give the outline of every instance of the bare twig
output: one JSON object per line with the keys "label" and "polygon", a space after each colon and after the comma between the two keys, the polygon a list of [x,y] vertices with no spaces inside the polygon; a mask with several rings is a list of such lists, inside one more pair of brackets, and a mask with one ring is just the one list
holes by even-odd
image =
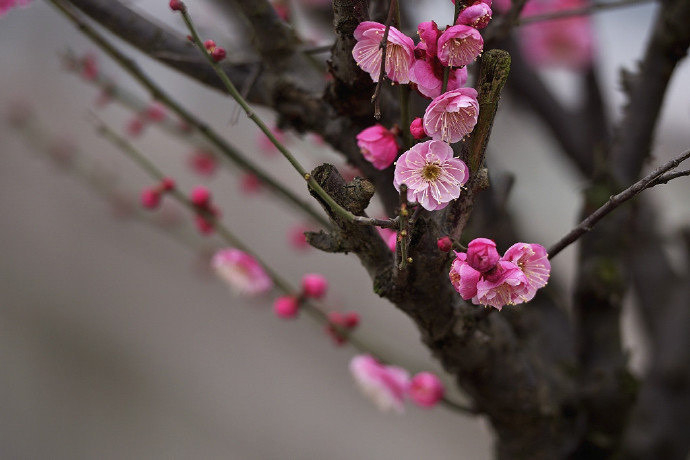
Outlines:
{"label": "bare twig", "polygon": [[230,160],[242,169],[253,174],[285,200],[302,210],[322,225],[330,226],[327,220],[307,203],[296,196],[290,191],[244,157],[219,135],[177,102],[143,72],[135,62],[122,53],[98,32],[87,23],[70,7],[63,0],[50,0],[56,7],[86,35],[98,45],[126,71],[149,91],[154,99],[159,101],[167,106],[186,122],[195,128],[212,144],[216,147]]}
{"label": "bare twig", "polygon": [[[568,246],[579,239],[583,235],[588,232],[604,217],[625,202],[631,199],[644,190],[658,184],[657,180],[666,172],[676,167],[682,162],[690,157],[690,151],[688,151],[659,167],[652,172],[623,191],[613,196],[603,205],[583,220],[572,230],[560,240],[549,248],[548,252],[550,260]],[[677,178],[686,175],[684,174],[676,175]]]}

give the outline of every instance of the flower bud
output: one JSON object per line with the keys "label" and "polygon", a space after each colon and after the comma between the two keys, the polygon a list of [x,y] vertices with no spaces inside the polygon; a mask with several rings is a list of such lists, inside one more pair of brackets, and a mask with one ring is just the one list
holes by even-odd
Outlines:
{"label": "flower bud", "polygon": [[444,387],[439,378],[434,374],[427,372],[420,372],[413,377],[411,381],[408,393],[413,402],[422,407],[432,407],[443,398],[444,391]]}
{"label": "flower bud", "polygon": [[437,248],[443,252],[448,252],[450,251],[452,247],[452,243],[451,239],[447,236],[443,236],[437,240]]}
{"label": "flower bud", "polygon": [[170,0],[169,5],[172,11],[178,11],[182,12],[186,11],[186,7],[184,3],[180,0]]}
{"label": "flower bud", "polygon": [[480,272],[486,272],[494,268],[499,261],[500,257],[497,251],[495,242],[486,238],[478,238],[473,240],[468,244],[467,257],[467,262],[471,267]]}
{"label": "flower bud", "polygon": [[317,299],[322,298],[325,294],[327,290],[328,286],[328,282],[324,276],[319,274],[306,274],[302,279],[302,292],[305,297]]}
{"label": "flower bud", "polygon": [[293,297],[288,296],[284,296],[276,299],[273,305],[274,312],[278,317],[286,319],[290,319],[295,318],[299,310],[299,303],[297,299]]}
{"label": "flower bud", "polygon": [[160,194],[158,190],[151,188],[147,188],[142,191],[140,198],[142,206],[147,209],[154,209],[158,207],[160,203]]}
{"label": "flower bud", "polygon": [[418,117],[413,120],[410,126],[410,131],[414,139],[418,140],[422,139],[427,136],[423,126],[423,119]]}
{"label": "flower bud", "polygon": [[198,207],[206,207],[210,204],[211,196],[209,190],[202,186],[196,186],[190,194],[190,200],[192,204]]}

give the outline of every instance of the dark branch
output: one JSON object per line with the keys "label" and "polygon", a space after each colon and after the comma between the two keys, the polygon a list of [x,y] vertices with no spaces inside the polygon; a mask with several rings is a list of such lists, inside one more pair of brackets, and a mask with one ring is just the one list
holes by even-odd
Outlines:
{"label": "dark branch", "polygon": [[549,258],[552,258],[568,246],[579,239],[583,235],[588,232],[605,216],[627,201],[631,199],[644,190],[658,184],[657,180],[666,172],[673,169],[690,156],[690,151],[687,151],[674,159],[661,166],[623,191],[613,196],[603,205],[584,219],[572,230],[548,250]]}

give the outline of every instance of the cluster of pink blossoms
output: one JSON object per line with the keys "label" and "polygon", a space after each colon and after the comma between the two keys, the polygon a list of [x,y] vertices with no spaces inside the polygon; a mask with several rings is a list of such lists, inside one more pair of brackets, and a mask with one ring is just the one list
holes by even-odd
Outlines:
{"label": "cluster of pink blossoms", "polygon": [[428,372],[421,372],[410,378],[409,373],[404,369],[396,366],[384,365],[370,355],[358,355],[351,360],[349,368],[358,386],[366,396],[370,398],[379,409],[383,411],[394,410],[399,413],[404,412],[404,401],[407,396],[418,406],[427,408],[436,405],[443,397],[445,388],[438,377]]}
{"label": "cluster of pink blossoms", "polygon": [[451,283],[464,300],[470,300],[477,305],[491,306],[499,310],[506,305],[513,305],[530,301],[539,289],[547,284],[551,268],[545,248],[539,244],[517,243],[511,246],[502,257],[497,253],[495,241],[484,238],[478,238],[469,243],[467,252],[456,252],[456,258],[452,264],[449,276]]}
{"label": "cluster of pink blossoms", "polygon": [[[416,119],[409,128],[415,140],[432,139],[413,146],[398,158],[399,146],[397,139],[400,130],[387,128],[379,124],[366,128],[357,137],[357,142],[363,155],[375,168],[383,170],[395,163],[394,184],[398,190],[403,183],[408,187],[408,200],[418,203],[427,210],[440,210],[451,201],[458,198],[469,175],[468,169],[462,160],[455,158],[449,144],[460,141],[473,130],[477,122],[479,107],[476,90],[464,86],[467,80],[467,66],[476,60],[483,50],[483,38],[477,29],[485,27],[491,18],[491,1],[474,2],[461,11],[455,24],[441,31],[435,22],[427,21],[418,25],[419,43],[415,45],[413,40],[394,27],[390,27],[386,45],[385,75],[394,83],[408,84],[423,96],[432,99],[422,118]],[[381,70],[383,52],[380,45],[385,32],[384,24],[368,21],[360,24],[353,33],[357,42],[352,53],[357,64],[377,83]],[[448,76],[445,92],[443,86],[445,72]]]}

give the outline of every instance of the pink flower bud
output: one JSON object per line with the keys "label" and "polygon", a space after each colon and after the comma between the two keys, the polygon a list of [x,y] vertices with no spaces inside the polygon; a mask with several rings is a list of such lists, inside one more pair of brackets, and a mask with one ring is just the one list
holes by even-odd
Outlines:
{"label": "pink flower bud", "polygon": [[211,199],[211,195],[210,191],[206,188],[202,186],[196,186],[190,194],[190,200],[192,203],[194,205],[201,208],[206,207],[209,205]]}
{"label": "pink flower bud", "polygon": [[158,207],[160,203],[160,199],[161,197],[159,191],[155,189],[151,188],[145,188],[142,192],[140,197],[141,199],[141,203],[144,208],[150,209],[154,209]]}
{"label": "pink flower bud", "polygon": [[444,387],[439,378],[433,374],[428,372],[420,372],[413,377],[408,390],[408,394],[414,403],[422,407],[432,407],[443,398],[444,391]]}
{"label": "pink flower bud", "polygon": [[210,52],[211,56],[215,62],[219,62],[226,58],[226,52],[224,48],[220,47],[216,47]]}
{"label": "pink flower bud", "polygon": [[164,191],[168,192],[174,190],[176,185],[174,180],[171,178],[166,177],[161,180],[160,187],[162,191]]}
{"label": "pink flower bud", "polygon": [[328,282],[324,276],[319,274],[305,274],[302,279],[302,292],[305,297],[317,299],[322,298],[325,294],[327,290],[328,286]]}
{"label": "pink flower bud", "polygon": [[186,7],[184,3],[180,0],[170,0],[169,5],[172,11],[178,11],[182,12],[186,11]]}
{"label": "pink flower bud", "polygon": [[423,126],[423,119],[418,117],[412,121],[410,127],[410,131],[414,139],[418,140],[422,139],[427,136]]}
{"label": "pink flower bud", "polygon": [[486,238],[478,238],[473,240],[468,244],[467,257],[467,263],[476,270],[483,273],[493,269],[496,265],[500,257],[497,251],[495,242]]}
{"label": "pink flower bud", "polygon": [[246,173],[241,176],[240,186],[242,191],[246,194],[252,194],[256,193],[260,191],[262,187],[262,183],[260,179],[255,175],[250,173]]}
{"label": "pink flower bud", "polygon": [[203,216],[196,214],[195,217],[195,221],[197,228],[201,234],[207,235],[212,233],[214,229],[213,223],[211,222]]}
{"label": "pink flower bud", "polygon": [[192,154],[189,159],[189,165],[197,174],[205,176],[210,176],[214,174],[218,166],[218,162],[216,158],[212,153],[201,149],[199,149],[192,152]]}
{"label": "pink flower bud", "polygon": [[355,312],[342,313],[335,311],[328,314],[329,323],[326,329],[328,333],[334,341],[336,345],[343,345],[347,340],[343,333],[342,329],[344,329],[348,332],[352,330],[358,326],[360,321],[359,315]]}
{"label": "pink flower bud", "polygon": [[452,243],[451,239],[447,236],[443,236],[437,240],[437,246],[440,251],[444,252],[448,252],[450,251],[452,247]]}
{"label": "pink flower bud", "polygon": [[295,318],[299,310],[299,303],[297,299],[293,297],[288,296],[284,296],[276,299],[273,305],[274,312],[278,317],[286,319],[290,319]]}
{"label": "pink flower bud", "polygon": [[144,112],[145,117],[151,121],[160,122],[166,119],[166,110],[164,106],[160,102],[154,101],[148,106]]}
{"label": "pink flower bud", "polygon": [[215,49],[216,45],[215,41],[210,39],[205,41],[203,43],[206,49],[210,52],[214,49]]}

